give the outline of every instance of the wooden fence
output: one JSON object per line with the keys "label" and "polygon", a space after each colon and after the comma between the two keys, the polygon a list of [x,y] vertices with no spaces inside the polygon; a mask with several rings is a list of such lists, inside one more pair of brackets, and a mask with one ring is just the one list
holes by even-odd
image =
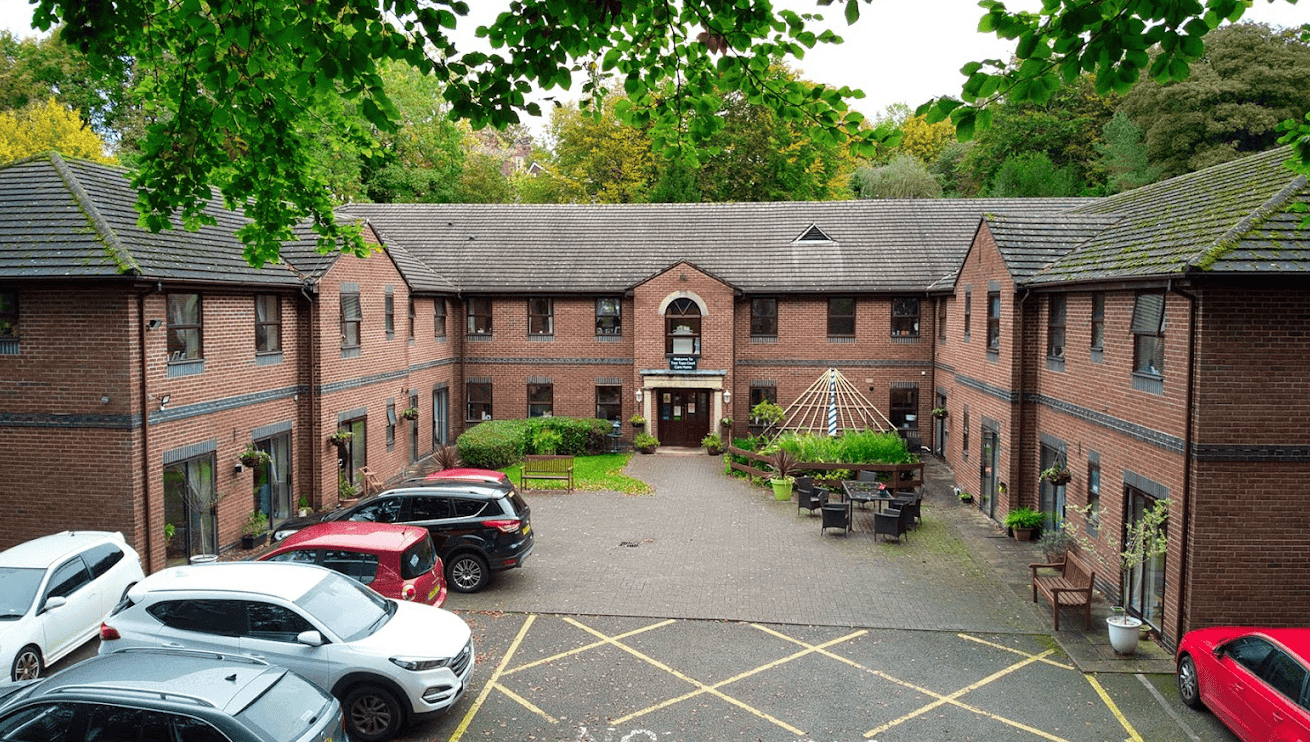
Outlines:
{"label": "wooden fence", "polygon": [[[855,463],[801,462],[794,466],[794,471],[823,471],[846,470],[852,472],[852,478],[858,477],[859,471],[870,471],[888,475],[884,480],[891,489],[914,489],[922,486],[924,479],[924,462],[918,462],[905,464]],[[728,453],[747,458],[753,462],[762,465],[762,468],[731,460],[730,465],[733,470],[742,471],[753,477],[768,478],[772,476],[771,457],[763,454],[729,445],[727,449]],[[831,479],[820,476],[819,479]]]}

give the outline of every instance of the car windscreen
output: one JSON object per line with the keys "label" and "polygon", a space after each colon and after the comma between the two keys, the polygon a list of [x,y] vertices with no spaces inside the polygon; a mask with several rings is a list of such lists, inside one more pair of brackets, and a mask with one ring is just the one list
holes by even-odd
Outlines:
{"label": "car windscreen", "polygon": [[45,570],[37,568],[24,568],[0,567],[0,620],[14,620],[24,616],[35,600]]}
{"label": "car windscreen", "polygon": [[324,575],[324,579],[295,602],[310,615],[325,625],[333,634],[348,642],[369,636],[383,626],[395,610],[394,604],[361,584],[332,571]]}
{"label": "car windscreen", "polygon": [[401,571],[403,580],[413,579],[432,570],[435,565],[436,555],[434,546],[430,534],[422,540],[405,550],[401,558]]}
{"label": "car windscreen", "polygon": [[267,739],[279,742],[287,742],[298,739],[325,714],[332,713],[332,698],[326,693],[294,673],[286,672],[282,677],[248,706],[234,716],[245,725],[265,734]]}

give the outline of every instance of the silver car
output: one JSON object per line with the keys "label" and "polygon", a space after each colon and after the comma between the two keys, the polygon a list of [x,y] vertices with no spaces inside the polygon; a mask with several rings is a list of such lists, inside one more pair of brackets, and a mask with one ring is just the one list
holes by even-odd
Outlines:
{"label": "silver car", "polygon": [[125,742],[129,740],[167,740],[171,742],[341,742],[345,740],[340,702],[294,673],[252,658],[186,650],[130,649],[93,657],[42,680],[0,683],[0,739],[16,742]]}

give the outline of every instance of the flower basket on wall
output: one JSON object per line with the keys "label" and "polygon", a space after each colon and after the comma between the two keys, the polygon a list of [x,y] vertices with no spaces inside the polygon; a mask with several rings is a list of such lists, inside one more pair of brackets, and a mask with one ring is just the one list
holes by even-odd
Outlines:
{"label": "flower basket on wall", "polygon": [[418,418],[419,412],[417,408],[412,407],[401,410],[400,417],[406,420],[415,420]]}
{"label": "flower basket on wall", "polygon": [[1055,486],[1062,486],[1067,484],[1071,481],[1072,473],[1063,462],[1057,462],[1041,472],[1040,477],[1045,481]]}
{"label": "flower basket on wall", "polygon": [[349,431],[339,431],[327,437],[327,441],[331,444],[341,447],[346,446],[353,438],[353,433]]}
{"label": "flower basket on wall", "polygon": [[239,460],[243,466],[253,468],[271,463],[271,454],[257,449],[253,444],[247,444],[245,449],[240,453]]}

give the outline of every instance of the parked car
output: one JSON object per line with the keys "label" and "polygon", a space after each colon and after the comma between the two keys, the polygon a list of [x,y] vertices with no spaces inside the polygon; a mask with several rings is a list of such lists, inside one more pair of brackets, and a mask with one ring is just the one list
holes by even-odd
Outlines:
{"label": "parked car", "polygon": [[488,482],[467,478],[438,478],[409,480],[349,507],[336,510],[325,515],[289,521],[273,534],[276,542],[316,522],[345,521],[363,521],[411,524],[427,528],[445,568],[447,587],[458,592],[475,592],[485,586],[492,572],[521,566],[533,549],[534,539],[530,522],[530,507],[510,482]]}
{"label": "parked car", "polygon": [[474,649],[469,628],[463,620],[441,608],[385,598],[348,577],[316,565],[281,562],[244,561],[173,567],[150,575],[134,586],[101,626],[101,654],[129,647],[181,647],[225,653],[241,652],[292,669],[342,701],[346,730],[352,742],[377,742],[396,736],[408,722],[444,712],[463,695],[474,668]]}
{"label": "parked car", "polygon": [[1310,738],[1310,628],[1263,628],[1213,627],[1188,632],[1179,644],[1176,655],[1177,681],[1181,699],[1192,708],[1207,707],[1244,742],[1289,742]]}
{"label": "parked car", "polygon": [[121,533],[100,531],[65,531],[31,540],[0,552],[0,665],[14,681],[38,678],[45,667],[68,654],[95,636],[101,620],[121,598],[126,588],[144,577],[138,553],[126,543]]}
{"label": "parked car", "polygon": [[251,658],[190,650],[126,650],[91,658],[41,680],[2,684],[0,688],[0,739],[27,742],[119,742],[136,739],[166,742],[336,742],[344,738],[341,705],[336,699],[291,671]]}
{"label": "parked car", "polygon": [[431,537],[426,529],[409,525],[352,521],[331,521],[312,525],[288,537],[274,549],[259,556],[260,561],[284,561],[315,564],[332,569],[356,580],[388,598],[421,602],[440,607],[446,599],[446,587],[442,562],[437,556]]}

